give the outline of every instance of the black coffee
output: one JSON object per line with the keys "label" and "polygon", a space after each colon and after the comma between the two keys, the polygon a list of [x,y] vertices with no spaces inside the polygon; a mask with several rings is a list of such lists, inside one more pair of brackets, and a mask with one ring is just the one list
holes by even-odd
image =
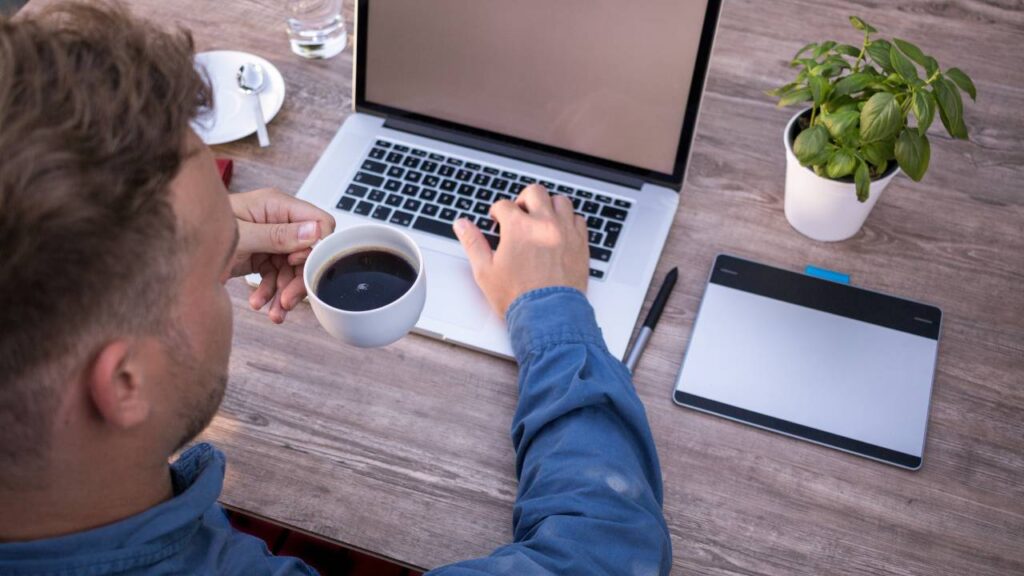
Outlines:
{"label": "black coffee", "polygon": [[316,295],[325,303],[338,309],[350,311],[364,311],[379,308],[396,301],[410,289],[416,279],[417,274],[415,268],[404,258],[392,252],[381,249],[366,249],[342,256],[327,266],[321,274],[316,287]]}

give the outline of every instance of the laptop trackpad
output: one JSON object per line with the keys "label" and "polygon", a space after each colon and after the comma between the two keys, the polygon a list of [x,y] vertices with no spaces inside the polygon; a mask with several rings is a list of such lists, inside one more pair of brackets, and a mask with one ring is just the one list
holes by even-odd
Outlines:
{"label": "laptop trackpad", "polygon": [[427,298],[423,315],[432,319],[472,329],[481,327],[493,313],[485,298],[474,281],[471,268],[467,260],[424,248],[422,252],[425,260],[427,280]]}

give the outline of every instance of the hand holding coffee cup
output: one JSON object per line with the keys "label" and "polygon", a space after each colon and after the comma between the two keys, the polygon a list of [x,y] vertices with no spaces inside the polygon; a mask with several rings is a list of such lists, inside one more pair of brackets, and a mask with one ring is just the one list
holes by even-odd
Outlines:
{"label": "hand holding coffee cup", "polygon": [[339,230],[319,242],[313,249],[306,261],[304,279],[310,303],[318,320],[328,333],[345,342],[360,347],[379,347],[395,342],[410,331],[419,319],[426,299],[426,282],[422,255],[418,246],[408,235],[396,229],[374,224],[366,224]]}

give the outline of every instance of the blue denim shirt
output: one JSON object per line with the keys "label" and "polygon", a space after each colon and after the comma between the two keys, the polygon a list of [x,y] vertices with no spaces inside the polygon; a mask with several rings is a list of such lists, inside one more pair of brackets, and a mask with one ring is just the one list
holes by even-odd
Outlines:
{"label": "blue denim shirt", "polygon": [[[671,562],[671,541],[662,513],[662,487],[658,459],[643,407],[622,364],[608,353],[591,308],[582,293],[568,288],[546,288],[525,294],[511,305],[507,317],[514,351],[520,366],[519,401],[512,428],[519,488],[513,512],[513,542],[484,557],[441,567],[429,574],[436,576],[518,575],[667,575]],[[176,495],[170,500],[137,515],[103,527],[71,535],[38,541],[0,544],[0,574],[6,576],[35,575],[180,574],[307,575],[316,573],[297,559],[271,556],[262,540],[234,531],[216,502],[222,487],[225,465],[224,455],[206,443],[187,450],[171,467]]]}

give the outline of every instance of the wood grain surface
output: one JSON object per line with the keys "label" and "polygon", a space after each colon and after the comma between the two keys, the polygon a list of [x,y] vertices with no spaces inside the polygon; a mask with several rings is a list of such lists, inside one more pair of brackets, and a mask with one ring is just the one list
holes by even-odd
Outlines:
{"label": "wood grain surface", "polygon": [[[1024,574],[1024,110],[1024,4],[1018,0],[876,1],[726,0],[680,210],[655,278],[678,265],[681,278],[634,380],[647,409],[663,466],[665,501],[677,574]],[[360,351],[328,338],[304,304],[280,328],[247,306],[248,287],[235,280],[230,286],[236,313],[230,386],[219,415],[203,437],[228,453],[224,504],[412,566],[428,568],[486,553],[511,539],[511,512],[516,486],[508,431],[516,401],[516,367],[508,362],[414,335],[382,350]],[[851,273],[854,284],[937,305],[945,314],[923,470],[910,472],[677,407],[669,398],[713,258],[723,251],[796,270],[811,263]],[[931,169],[921,184],[901,176],[886,190],[861,233],[849,241],[833,244],[814,242],[791,230],[783,215],[784,157],[781,131],[794,109],[778,109],[762,92],[789,80],[788,58],[805,42],[827,39],[858,41],[846,19],[857,13],[887,35],[911,39],[946,66],[958,66],[973,76],[981,96],[965,110],[973,142],[953,141],[933,128]],[[200,49],[240,49],[263,56],[279,67],[289,86],[284,108],[269,127],[274,146],[260,150],[254,136],[214,151],[236,160],[235,191],[271,185],[294,193],[351,108],[351,49],[330,61],[304,61],[289,52],[279,0],[238,0],[233,2],[134,0],[136,13],[192,29]],[[630,41],[605,30],[614,42]],[[345,2],[351,32],[352,5]]]}

